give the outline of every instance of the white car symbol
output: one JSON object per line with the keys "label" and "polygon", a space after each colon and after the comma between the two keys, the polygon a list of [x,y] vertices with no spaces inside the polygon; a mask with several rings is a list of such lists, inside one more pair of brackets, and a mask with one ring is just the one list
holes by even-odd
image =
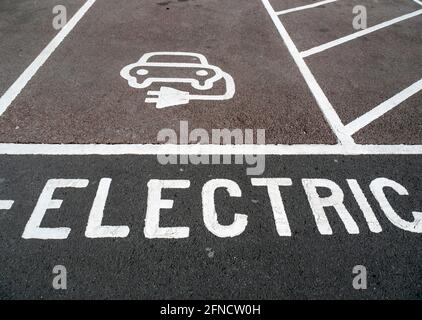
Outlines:
{"label": "white car symbol", "polygon": [[[155,97],[149,97],[145,99],[145,103],[155,103],[158,109],[174,106],[187,104],[192,100],[200,100],[219,101],[231,99],[235,93],[235,86],[233,78],[227,73],[223,71],[218,67],[209,64],[206,58],[202,54],[186,52],[151,52],[143,55],[138,62],[126,66],[121,70],[120,75],[127,80],[130,87],[138,89],[143,89],[148,87],[155,83],[189,83],[194,89],[201,90],[207,90],[212,89],[215,83],[223,78],[226,85],[226,93],[217,95],[203,95],[193,94],[166,86],[162,86],[159,91],[149,91],[147,95]],[[170,56],[181,56],[186,58],[189,62],[158,62],[150,61],[154,58],[172,57]]]}
{"label": "white car symbol", "polygon": [[[209,64],[205,56],[196,53],[174,52],[151,52],[143,55],[138,62],[129,65],[123,68],[121,72],[121,76],[126,79],[131,87],[141,89],[149,87],[152,83],[190,83],[193,88],[199,90],[208,90],[213,88],[214,83],[223,78],[223,71],[218,67]],[[190,62],[152,62],[151,58],[161,57],[178,56],[182,56],[189,58]],[[165,77],[159,75],[166,74]]]}

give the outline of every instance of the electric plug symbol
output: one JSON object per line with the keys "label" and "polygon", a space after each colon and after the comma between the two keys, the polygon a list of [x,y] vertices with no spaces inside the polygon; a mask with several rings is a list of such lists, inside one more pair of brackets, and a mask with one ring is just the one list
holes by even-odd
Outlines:
{"label": "electric plug symbol", "polygon": [[187,92],[168,87],[161,87],[159,91],[148,91],[148,96],[157,96],[153,97],[146,98],[145,103],[156,103],[156,108],[159,109],[175,106],[188,104],[190,100],[190,96],[189,92]]}
{"label": "electric plug symbol", "polygon": [[[146,103],[155,103],[157,109],[161,109],[173,106],[187,105],[191,100],[216,101],[230,100],[235,94],[235,84],[233,78],[227,73],[223,71],[218,67],[209,64],[205,56],[197,53],[183,52],[152,52],[144,54],[138,62],[126,66],[121,70],[120,75],[127,80],[130,87],[138,89],[144,89],[149,87],[155,83],[177,83],[190,84],[192,89],[201,91],[214,89],[214,84],[221,80],[225,81],[226,92],[223,94],[213,95],[193,94],[166,86],[162,86],[159,91],[149,91],[148,96],[145,100]],[[187,62],[155,62],[156,57],[167,58],[170,56],[181,56],[185,58]],[[183,68],[191,76],[185,77],[174,77],[174,71]]]}

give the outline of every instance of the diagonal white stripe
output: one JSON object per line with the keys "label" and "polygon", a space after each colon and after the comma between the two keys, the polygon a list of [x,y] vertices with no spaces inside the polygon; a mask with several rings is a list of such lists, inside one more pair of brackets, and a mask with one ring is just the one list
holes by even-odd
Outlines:
{"label": "diagonal white stripe", "polygon": [[383,115],[397,106],[404,101],[409,98],[413,95],[422,90],[422,79],[412,85],[397,94],[389,99],[385,101],[370,111],[361,116],[350,123],[346,127],[346,131],[351,135],[355,133]]}
{"label": "diagonal white stripe", "polygon": [[42,66],[61,43],[64,39],[73,29],[93,4],[94,4],[96,0],[88,0],[68,22],[43,50],[3,95],[0,99],[0,117],[5,112],[10,105],[20,93],[22,90],[36,73]]}
{"label": "diagonal white stripe", "polygon": [[280,19],[276,14],[268,0],[262,0],[262,1],[286,46],[298,67],[305,80],[326,120],[336,136],[337,140],[342,144],[354,144],[352,137],[345,132],[345,127],[341,120],[315,78],[304,60],[301,56],[297,48]]}
{"label": "diagonal white stripe", "polygon": [[303,58],[319,53],[328,49],[339,45],[355,39],[366,35],[397,23],[414,17],[422,14],[422,9],[410,13],[385,22],[354,33],[349,35],[332,41],[316,47],[307,50],[300,53],[301,57]]}
{"label": "diagonal white stripe", "polygon": [[313,8],[326,4],[338,1],[339,0],[326,0],[311,4],[293,8],[284,10],[275,13],[278,15],[281,15],[290,13],[294,12],[308,9]]}

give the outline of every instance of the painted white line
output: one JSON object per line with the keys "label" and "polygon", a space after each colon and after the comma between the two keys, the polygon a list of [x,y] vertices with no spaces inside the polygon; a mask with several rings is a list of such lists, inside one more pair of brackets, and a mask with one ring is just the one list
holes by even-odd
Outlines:
{"label": "painted white line", "polygon": [[349,145],[354,144],[353,138],[345,132],[345,127],[341,120],[326,96],[300,54],[291,38],[274,10],[268,0],[262,0],[263,3],[284,42],[297,65],[305,80],[316,100],[326,120],[336,136],[337,139],[340,144]]}
{"label": "painted white line", "polygon": [[414,2],[422,6],[422,1],[417,0],[413,0]]}
{"label": "painted white line", "polygon": [[321,45],[302,52],[300,54],[302,58],[308,57],[317,53],[319,53],[328,49],[342,44],[376,31],[408,19],[410,19],[419,15],[422,14],[422,9],[410,13],[385,22],[354,33],[349,35]]}
{"label": "painted white line", "polygon": [[323,5],[338,1],[339,0],[326,0],[318,2],[311,4],[302,6],[284,10],[276,12],[277,15],[282,15],[294,12],[308,9],[317,7]]}
{"label": "painted white line", "polygon": [[346,129],[349,134],[352,135],[361,129],[380,117],[400,104],[404,101],[412,96],[418,92],[422,90],[422,79],[405,89],[376,107],[353,121],[346,126]]}
{"label": "painted white line", "polygon": [[12,207],[14,203],[14,201],[10,200],[0,200],[0,210],[10,210]]}
{"label": "painted white line", "polygon": [[0,155],[161,155],[199,155],[203,154],[208,155],[223,155],[227,154],[234,155],[238,154],[243,155],[247,154],[260,155],[412,155],[422,155],[422,145],[320,145],[316,144],[310,145],[214,145],[198,145],[152,144],[148,145],[136,144],[118,144],[114,145],[100,144],[31,144],[0,144]]}
{"label": "painted white line", "polygon": [[12,85],[3,95],[0,99],[0,116],[4,113],[17,96],[19,95],[22,90],[41,67],[76,25],[95,2],[97,0],[88,0],[68,22],[43,50],[38,56],[27,68]]}

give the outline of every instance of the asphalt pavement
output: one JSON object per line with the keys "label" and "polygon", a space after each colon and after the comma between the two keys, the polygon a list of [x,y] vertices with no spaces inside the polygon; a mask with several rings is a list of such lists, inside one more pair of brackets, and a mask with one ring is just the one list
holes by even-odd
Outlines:
{"label": "asphalt pavement", "polygon": [[[46,1],[10,0],[0,2],[0,273],[0,299],[34,298],[117,299],[422,299],[422,246],[420,221],[422,213],[422,36],[422,2],[415,0],[352,0],[324,1],[298,0],[155,0],[50,0]],[[53,268],[59,264],[67,270],[67,290],[55,290]],[[65,5],[68,24],[58,31],[53,26],[56,5]],[[367,10],[367,27],[356,31],[354,25],[356,5]],[[354,287],[356,265],[366,268],[366,289]],[[228,158],[224,164],[218,153],[239,154]],[[257,138],[265,129],[265,142]],[[246,169],[256,167],[255,175]]]}

